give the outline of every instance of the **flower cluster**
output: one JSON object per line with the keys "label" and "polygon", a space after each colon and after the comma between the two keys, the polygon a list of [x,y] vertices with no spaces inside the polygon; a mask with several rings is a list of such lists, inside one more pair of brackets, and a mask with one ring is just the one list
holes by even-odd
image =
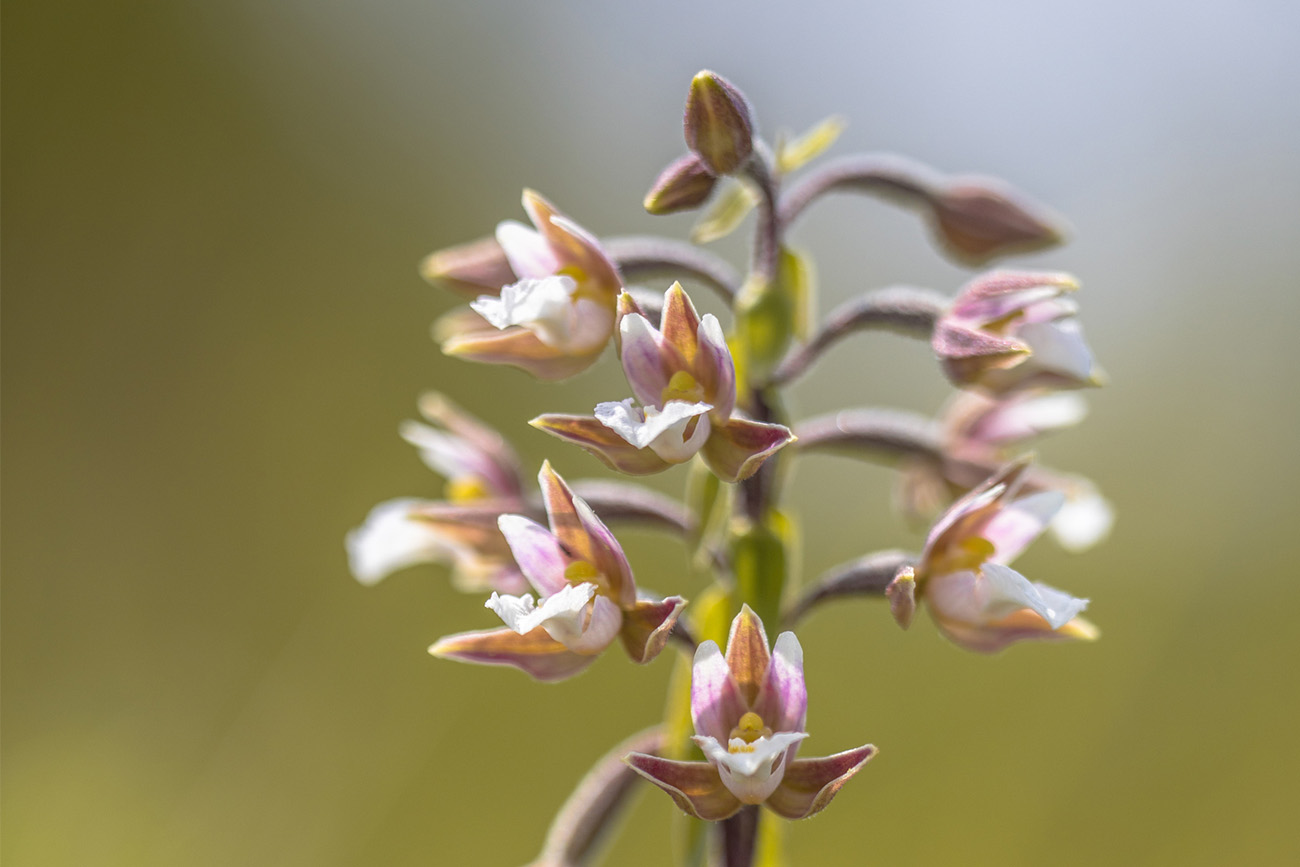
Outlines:
{"label": "flower cluster", "polygon": [[[404,498],[382,502],[346,540],[351,570],[363,585],[419,563],[447,564],[456,588],[482,596],[497,625],[444,636],[428,649],[437,658],[518,669],[540,682],[564,681],[586,670],[616,639],[633,663],[649,663],[674,645],[690,663],[690,682],[661,726],[633,736],[599,762],[558,815],[538,863],[584,863],[636,784],[648,779],[689,816],[718,830],[716,851],[726,867],[748,867],[753,861],[760,805],[780,819],[802,819],[822,810],[877,751],[869,744],[822,758],[800,758],[808,703],[802,647],[793,630],[811,608],[845,596],[875,596],[905,630],[922,605],[942,637],[966,650],[989,654],[1026,640],[1095,640],[1099,630],[1081,616],[1089,601],[1027,578],[1009,565],[1033,540],[1049,529],[1067,549],[1081,550],[1104,538],[1113,512],[1091,481],[1034,464],[1023,452],[1031,440],[1081,422],[1087,408],[1076,391],[1104,381],[1079,328],[1074,279],[1065,274],[998,270],[975,276],[953,294],[891,287],[853,297],[817,322],[810,264],[785,235],[807,208],[836,189],[878,194],[921,212],[942,251],[966,266],[1055,245],[1064,235],[1050,212],[996,180],[944,173],[895,157],[867,154],[827,161],[792,178],[833,143],[843,123],[833,119],[772,146],[759,135],[750,102],[728,81],[706,70],[692,80],[685,112],[686,154],[663,170],[643,202],[652,214],[702,209],[694,239],[723,237],[757,208],[752,270],[744,277],[703,248],[660,238],[597,238],[531,190],[522,196],[531,227],[507,219],[487,238],[434,253],[421,266],[425,279],[470,300],[434,325],[444,353],[471,361],[514,366],[543,381],[562,381],[598,363],[611,341],[632,397],[596,404],[592,415],[544,413],[530,425],[586,452],[620,476],[644,476],[691,464],[684,503],[627,480],[565,480],[544,460],[534,487],[503,435],[434,393],[419,401],[424,421],[403,424],[400,434],[446,482],[443,499]],[[789,579],[797,519],[782,501],[790,463],[823,450],[883,461],[899,469],[898,502],[908,515],[932,522],[919,552],[870,551],[798,588]],[[790,387],[841,338],[878,328],[928,341],[956,393],[935,419],[901,410],[857,406],[817,418],[791,418]],[[715,579],[697,602],[644,590],[610,525],[630,521],[674,533]],[[718,294],[731,315],[701,314],[679,280]],[[628,282],[652,278],[669,285],[662,298]],[[671,592],[676,575],[645,574],[641,577]],[[770,644],[764,623],[786,627]]]}

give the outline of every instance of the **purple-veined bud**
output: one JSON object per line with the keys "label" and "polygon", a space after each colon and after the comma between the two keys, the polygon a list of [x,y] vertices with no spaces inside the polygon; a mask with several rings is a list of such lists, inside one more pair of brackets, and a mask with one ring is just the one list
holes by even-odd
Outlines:
{"label": "purple-veined bud", "polygon": [[644,199],[644,207],[651,214],[661,215],[695,208],[707,201],[717,183],[717,178],[696,154],[687,154],[672,163],[661,173]]}
{"label": "purple-veined bud", "polygon": [[715,73],[705,70],[696,74],[692,81],[684,113],[684,127],[686,143],[714,175],[730,174],[742,167],[752,154],[754,129],[751,110],[744,95],[730,83]]}

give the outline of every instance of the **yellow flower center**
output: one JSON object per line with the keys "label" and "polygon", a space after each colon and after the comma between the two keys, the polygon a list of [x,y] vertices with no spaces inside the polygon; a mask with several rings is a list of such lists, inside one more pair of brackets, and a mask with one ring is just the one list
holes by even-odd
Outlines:
{"label": "yellow flower center", "polygon": [[481,477],[475,476],[466,476],[450,480],[445,487],[445,496],[451,503],[468,503],[488,498],[491,494],[489,487]]}
{"label": "yellow flower center", "polygon": [[569,264],[554,273],[559,276],[566,276],[574,280],[577,285],[572,297],[574,302],[581,298],[592,299],[602,298],[602,293],[593,285],[589,275],[586,270],[575,264]]}
{"label": "yellow flower center", "polygon": [[704,400],[703,388],[691,374],[685,371],[678,371],[673,374],[661,395],[661,406],[672,400],[679,400],[689,402],[698,402]]}
{"label": "yellow flower center", "polygon": [[600,576],[599,570],[592,564],[583,560],[575,560],[566,567],[564,575],[566,580],[573,584],[588,583],[598,583],[596,579]]}
{"label": "yellow flower center", "polygon": [[940,562],[931,570],[939,574],[979,569],[995,552],[995,546],[985,538],[977,536],[970,536],[964,538],[944,551]]}
{"label": "yellow flower center", "polygon": [[[762,738],[772,736],[772,730],[765,725],[763,719],[757,714],[751,711],[745,713],[730,733],[728,749],[729,753],[753,752],[753,743]],[[735,740],[742,740],[744,744],[734,744]]]}

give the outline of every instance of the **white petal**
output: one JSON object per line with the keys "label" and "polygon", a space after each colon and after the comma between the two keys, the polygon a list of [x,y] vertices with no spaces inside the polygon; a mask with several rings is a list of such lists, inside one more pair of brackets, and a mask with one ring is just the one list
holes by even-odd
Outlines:
{"label": "white petal", "polygon": [[1065,319],[1052,322],[1029,323],[1020,328],[1015,336],[1030,346],[1032,352],[1031,361],[1036,367],[1066,375],[1079,380],[1087,380],[1093,373],[1093,357],[1085,341],[1078,321],[1074,319]]}
{"label": "white petal", "polygon": [[637,406],[634,399],[630,398],[620,402],[605,402],[597,405],[594,415],[598,420],[636,448],[652,448],[659,456],[672,463],[680,463],[690,458],[702,447],[710,431],[707,418],[700,418],[695,430],[689,438],[684,435],[690,419],[707,414],[712,408],[712,404],[669,401],[661,412],[653,407],[644,408]]}
{"label": "white petal", "polygon": [[435,472],[449,479],[475,474],[482,460],[480,451],[467,445],[463,439],[417,422],[407,421],[400,426],[399,433],[404,440],[417,448],[424,463]]}
{"label": "white petal", "polygon": [[995,551],[991,559],[995,562],[1005,564],[1011,562],[1034,540],[1045,530],[1053,516],[1059,511],[1066,497],[1058,491],[1044,491],[1018,499],[996,511],[979,529],[979,534],[994,545]]}
{"label": "white petal", "polygon": [[500,222],[496,231],[496,239],[506,256],[516,276],[522,279],[543,277],[553,273],[559,269],[560,265],[558,258],[540,233],[533,229],[513,220]]}
{"label": "white petal", "polygon": [[781,782],[786,768],[785,758],[792,747],[808,736],[806,732],[778,732],[769,737],[764,737],[748,744],[743,739],[733,739],[729,744],[739,749],[735,753],[712,737],[698,736],[694,738],[709,761],[715,765],[724,784],[742,802],[750,804],[760,803],[766,800]]}
{"label": "white petal", "polygon": [[552,275],[542,278],[527,278],[503,287],[499,298],[488,295],[481,296],[469,305],[498,330],[514,325],[530,328],[544,343],[553,346],[561,346],[568,336],[573,295],[577,287],[573,278],[563,275]]}
{"label": "white petal", "polygon": [[484,605],[499,615],[508,627],[519,634],[525,634],[543,624],[556,640],[563,640],[554,633],[571,634],[575,638],[581,635],[585,624],[587,604],[596,593],[595,584],[583,583],[576,585],[567,585],[558,592],[543,599],[539,607],[529,593],[518,597],[494,593]]}
{"label": "white petal", "polygon": [[1072,497],[1068,494],[1065,504],[1048,527],[1060,545],[1070,551],[1082,551],[1102,541],[1109,533],[1114,521],[1114,513],[1108,501],[1095,491],[1088,491],[1084,495]]}
{"label": "white petal", "polygon": [[393,572],[419,563],[446,561],[456,556],[461,548],[448,540],[429,524],[410,518],[412,511],[428,502],[423,500],[408,498],[381,503],[373,508],[362,525],[348,534],[346,541],[350,569],[359,582],[369,585],[377,582]]}
{"label": "white petal", "polygon": [[491,596],[485,603],[485,607],[497,613],[508,627],[520,634],[525,634],[535,627],[537,623],[531,623],[531,616],[536,610],[535,598],[530,594],[525,594],[521,596],[505,595],[493,592]]}
{"label": "white petal", "polygon": [[1034,586],[1043,600],[1048,612],[1044,616],[1054,629],[1058,629],[1073,619],[1087,608],[1090,600],[1075,597],[1065,592],[1041,583],[1035,583]]}
{"label": "white petal", "polygon": [[1076,598],[1046,585],[1030,583],[1026,578],[1008,567],[993,563],[985,563],[982,570],[985,584],[986,600],[985,613],[992,619],[1000,619],[1022,608],[1029,608],[1044,618],[1053,629],[1058,629],[1087,607],[1088,600]]}

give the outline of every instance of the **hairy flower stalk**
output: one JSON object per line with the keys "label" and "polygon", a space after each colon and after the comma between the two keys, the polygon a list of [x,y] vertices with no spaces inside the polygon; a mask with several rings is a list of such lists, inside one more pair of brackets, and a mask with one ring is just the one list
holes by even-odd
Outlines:
{"label": "hairy flower stalk", "polygon": [[[379,504],[346,541],[352,572],[367,585],[415,562],[444,563],[460,589],[481,593],[500,626],[448,634],[429,649],[437,658],[517,668],[540,682],[567,681],[618,640],[634,663],[649,663],[676,637],[681,656],[662,725],[628,740],[598,762],[556,816],[535,865],[570,867],[591,863],[642,779],[665,791],[694,824],[684,862],[739,867],[779,862],[779,823],[819,813],[877,751],[870,744],[822,758],[802,758],[807,702],[801,641],[785,630],[769,645],[763,622],[807,629],[813,609],[852,597],[874,599],[905,630],[923,607],[943,637],[963,648],[987,654],[1024,641],[1094,640],[1098,630],[1080,615],[1090,602],[1023,576],[1009,565],[1035,537],[1050,530],[1068,550],[1083,550],[1106,536],[1113,510],[1088,479],[1035,465],[1023,453],[1028,443],[1081,422],[1086,407],[1074,391],[1105,379],[1081,334],[1072,276],[1002,269],[975,275],[951,297],[902,285],[857,294],[819,318],[814,262],[788,240],[789,229],[830,192],[862,192],[921,213],[941,253],[971,266],[1061,243],[1063,221],[1003,182],[974,175],[948,175],[901,157],[865,153],[816,162],[845,125],[833,117],[799,137],[764,138],[749,100],[728,80],[706,69],[692,79],[682,117],[686,153],[661,170],[642,201],[652,215],[702,210],[688,243],[650,236],[599,239],[531,190],[522,199],[532,227],[506,220],[492,237],[433,253],[420,265],[423,277],[471,302],[439,319],[434,334],[449,356],[522,368],[540,380],[562,380],[598,363],[611,341],[632,396],[597,404],[591,415],[543,413],[532,426],[587,451],[614,473],[634,476],[689,471],[683,502],[625,480],[597,479],[568,484],[545,462],[533,488],[506,439],[437,395],[420,402],[424,420],[401,428],[428,466],[447,480],[444,500],[400,499]],[[844,551],[853,558],[800,588],[799,518],[782,499],[795,461],[822,452],[846,453],[896,467],[895,503],[906,516],[930,527],[921,550]],[[788,390],[844,340],[882,330],[930,342],[938,367],[958,391],[937,416],[862,405],[802,419]],[[653,595],[637,587],[628,558],[607,521],[655,527],[677,536],[713,582],[693,597]],[[746,272],[697,245],[733,232],[751,211],[756,219]],[[713,291],[727,311],[700,314],[679,280]],[[866,396],[893,367],[845,372]],[[669,593],[682,569],[654,575]]]}

